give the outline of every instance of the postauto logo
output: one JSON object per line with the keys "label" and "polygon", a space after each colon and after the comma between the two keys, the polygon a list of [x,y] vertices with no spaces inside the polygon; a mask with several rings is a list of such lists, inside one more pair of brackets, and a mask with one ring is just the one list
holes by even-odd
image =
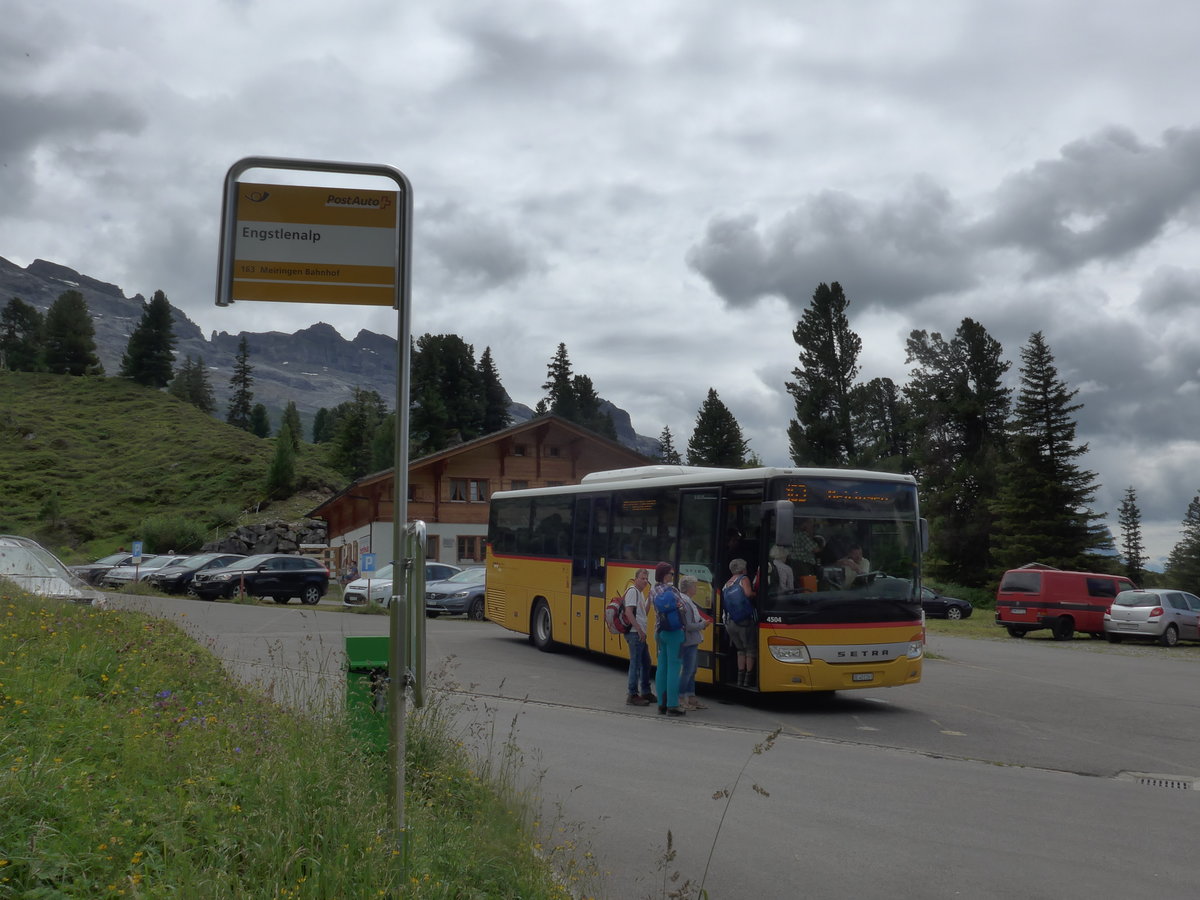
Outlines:
{"label": "postauto logo", "polygon": [[352,193],[331,193],[327,194],[326,207],[351,208],[386,210],[392,205],[392,197],[388,194],[375,195]]}

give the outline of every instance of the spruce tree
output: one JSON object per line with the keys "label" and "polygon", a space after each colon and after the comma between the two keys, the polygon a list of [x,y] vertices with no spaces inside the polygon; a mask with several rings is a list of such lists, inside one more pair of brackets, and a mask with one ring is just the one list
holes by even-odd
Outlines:
{"label": "spruce tree", "polygon": [[59,296],[48,310],[45,321],[44,359],[47,371],[57,374],[80,375],[104,375],[104,370],[96,351],[94,325],[83,294],[74,290],[68,290]]}
{"label": "spruce tree", "polygon": [[660,459],[662,463],[670,465],[678,465],[682,464],[682,457],[676,449],[673,442],[673,436],[669,427],[665,425],[660,436]]}
{"label": "spruce tree", "polygon": [[216,406],[214,394],[206,367],[202,356],[198,356],[189,376],[187,384],[187,389],[189,401],[203,412],[210,415],[215,412]]}
{"label": "spruce tree", "polygon": [[288,401],[283,413],[281,421],[280,434],[286,426],[289,432],[294,450],[298,450],[302,437],[302,425],[298,409],[294,401]]}
{"label": "spruce tree", "polygon": [[388,411],[379,393],[355,387],[352,400],[338,406],[332,413],[335,424],[335,432],[329,452],[329,462],[333,468],[351,478],[358,478],[372,471],[374,438]]}
{"label": "spruce tree", "polygon": [[711,388],[698,413],[694,430],[688,444],[688,465],[720,467],[739,467],[744,465],[748,447],[737,420],[720,399],[715,389]]}
{"label": "spruce tree", "polygon": [[252,378],[253,367],[249,363],[249,354],[247,338],[243,333],[240,340],[230,381],[231,395],[228,406],[226,420],[229,424],[247,431],[251,430],[251,417],[253,405]]}
{"label": "spruce tree", "polygon": [[295,486],[295,446],[288,421],[284,421],[276,440],[275,452],[269,467],[266,484],[267,496],[273,499],[282,499],[291,495]]}
{"label": "spruce tree", "polygon": [[1169,553],[1165,569],[1168,585],[1181,590],[1195,591],[1200,582],[1200,497],[1194,496],[1189,504],[1182,523],[1181,537]]}
{"label": "spruce tree", "polygon": [[269,413],[265,406],[261,403],[256,403],[251,410],[250,432],[261,438],[269,437],[271,432],[271,427]]}
{"label": "spruce tree", "polygon": [[333,422],[331,411],[327,408],[322,407],[318,409],[314,417],[312,428],[312,443],[316,444],[327,443],[332,439],[334,433],[333,428]]}
{"label": "spruce tree", "polygon": [[14,296],[0,313],[0,369],[31,372],[43,370],[44,318],[38,309]]}
{"label": "spruce tree", "polygon": [[580,425],[612,440],[616,440],[616,430],[610,414],[602,409],[602,403],[595,390],[591,378],[585,375],[579,374],[572,376],[572,392],[575,404],[575,422]]}
{"label": "spruce tree", "polygon": [[482,387],[484,406],[482,426],[482,434],[488,434],[505,429],[512,424],[512,417],[509,411],[510,399],[502,384],[493,360],[490,345],[485,350],[479,361],[478,371]]}
{"label": "spruce tree", "polygon": [[993,503],[998,490],[999,469],[1006,457],[1008,442],[1007,426],[1011,391],[1002,384],[1010,364],[1002,358],[1002,347],[978,322],[964,317],[950,342],[935,332],[913,331],[907,341],[907,362],[916,364],[904,393],[911,407],[911,470],[922,484],[922,508],[930,522],[931,546],[926,565],[933,576],[970,586],[983,586],[993,575],[992,545]]}
{"label": "spruce tree", "polygon": [[576,399],[572,368],[565,343],[560,343],[554,356],[547,367],[547,381],[541,386],[547,393],[544,405],[549,412],[573,422],[578,422],[578,404]]}
{"label": "spruce tree", "polygon": [[183,364],[176,369],[174,376],[168,386],[168,394],[184,402],[191,403],[191,383],[193,375],[194,364],[191,357],[187,355]]}
{"label": "spruce tree", "polygon": [[794,340],[800,347],[799,366],[792,371],[794,380],[785,384],[794,399],[795,416],[788,429],[791,456],[796,465],[837,466],[849,464],[856,459],[857,446],[853,430],[853,389],[859,369],[857,361],[861,348],[861,338],[850,328],[846,313],[849,303],[840,284],[834,281],[830,286],[822,282],[814,292],[812,300],[793,331]]}
{"label": "spruce tree", "polygon": [[1010,425],[1011,454],[1001,470],[1000,484],[994,510],[996,514],[993,549],[997,572],[1035,561],[1062,568],[1085,569],[1099,566],[1094,551],[1112,550],[1112,538],[1098,516],[1088,508],[1097,489],[1095,473],[1080,468],[1076,461],[1087,452],[1087,445],[1075,445],[1076,424],[1073,415],[1083,404],[1071,404],[1078,391],[1070,391],[1058,376],[1053,357],[1040,331],[1034,333],[1021,352],[1020,386]]}
{"label": "spruce tree", "polygon": [[1127,489],[1120,505],[1118,522],[1122,533],[1121,554],[1125,575],[1137,585],[1143,585],[1145,576],[1145,564],[1148,559],[1144,546],[1141,529],[1141,516],[1134,487],[1130,486]]}
{"label": "spruce tree", "polygon": [[410,452],[415,456],[422,456],[477,437],[482,433],[485,405],[483,382],[475,361],[473,347],[456,334],[424,334],[416,342],[412,365],[410,425]]}
{"label": "spruce tree", "polygon": [[896,472],[910,472],[912,463],[910,456],[912,431],[911,426],[911,404],[891,378],[874,378],[865,384],[856,385],[852,392],[852,420],[854,432],[857,436],[857,455],[853,463],[859,467]]}
{"label": "spruce tree", "polygon": [[173,330],[171,307],[164,293],[160,290],[155,292],[149,304],[145,307],[140,321],[130,336],[122,359],[119,375],[146,386],[159,389],[167,387],[171,380],[176,339]]}

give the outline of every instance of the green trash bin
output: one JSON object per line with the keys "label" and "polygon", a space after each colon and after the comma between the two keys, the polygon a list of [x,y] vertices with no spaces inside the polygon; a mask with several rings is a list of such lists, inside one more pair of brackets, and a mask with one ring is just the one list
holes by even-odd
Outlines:
{"label": "green trash bin", "polygon": [[346,715],[352,737],[365,748],[385,752],[388,747],[389,735],[387,702],[388,696],[389,636],[346,636],[345,643],[347,677],[346,700]]}

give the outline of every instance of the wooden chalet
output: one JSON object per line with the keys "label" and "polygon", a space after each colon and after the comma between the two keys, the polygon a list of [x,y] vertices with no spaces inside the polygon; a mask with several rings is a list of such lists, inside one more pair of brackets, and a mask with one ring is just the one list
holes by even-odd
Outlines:
{"label": "wooden chalet", "polygon": [[[409,462],[408,521],[423,520],[427,527],[427,559],[463,566],[484,562],[490,495],[497,491],[578,483],[587,473],[645,465],[649,459],[617,442],[554,415],[546,415]],[[374,551],[380,568],[390,559],[392,550],[394,470],[390,469],[360,478],[308,514],[327,521],[331,563],[339,574],[357,565],[360,553]]]}

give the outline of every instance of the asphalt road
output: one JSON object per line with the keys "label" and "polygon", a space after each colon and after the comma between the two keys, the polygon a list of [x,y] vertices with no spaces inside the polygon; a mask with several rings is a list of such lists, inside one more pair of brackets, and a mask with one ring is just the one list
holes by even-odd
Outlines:
{"label": "asphalt road", "polygon": [[[684,881],[703,882],[711,897],[1194,897],[1195,876],[1188,851],[1200,808],[1200,718],[1197,714],[1200,647],[1127,649],[1098,642],[984,641],[932,636],[923,683],[907,688],[729,704],[709,695],[710,709],[674,721],[624,704],[623,668],[579,653],[538,654],[524,639],[487,623],[440,619],[427,622],[431,677],[437,701],[453,705],[467,741],[540,801],[547,852],[595,871],[586,888],[596,895],[617,898],[663,896]],[[239,676],[262,684],[284,701],[310,704],[339,695],[343,634],[387,632],[387,619],[322,610],[128,598],[127,602],[177,619],[217,652]],[[763,741],[777,728],[780,735],[767,749]]]}

